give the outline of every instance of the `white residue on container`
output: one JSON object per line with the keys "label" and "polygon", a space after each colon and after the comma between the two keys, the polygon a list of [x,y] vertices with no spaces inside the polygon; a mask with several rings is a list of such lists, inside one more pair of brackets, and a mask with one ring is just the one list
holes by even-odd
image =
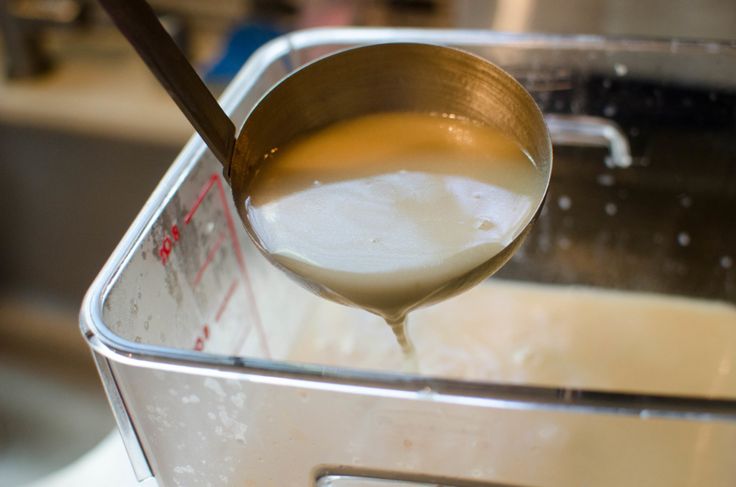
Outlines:
{"label": "white residue on container", "polygon": [[603,174],[599,174],[596,178],[598,184],[602,186],[609,187],[613,186],[615,183],[615,179],[613,175],[609,173],[601,173]]}
{"label": "white residue on container", "polygon": [[183,404],[195,404],[200,402],[200,400],[198,396],[194,394],[190,394],[192,395],[182,397],[181,400]]}
{"label": "white residue on container", "polygon": [[174,470],[175,473],[180,474],[193,474],[195,473],[194,469],[191,465],[188,465],[184,466],[175,466],[173,470]]}
{"label": "white residue on container", "polygon": [[691,242],[691,238],[689,234],[689,233],[682,231],[684,232],[679,232],[677,236],[677,241],[680,246],[687,247]]}
{"label": "white residue on container", "polygon": [[615,203],[609,202],[604,207],[606,214],[610,216],[614,216],[618,211],[617,205]]}
{"label": "white residue on container", "polygon": [[617,76],[622,77],[627,75],[628,73],[628,67],[624,64],[620,63],[616,63],[614,66],[614,70]]}
{"label": "white residue on container", "polygon": [[566,211],[570,209],[572,205],[572,201],[570,197],[565,195],[563,195],[558,198],[558,205],[561,210]]}
{"label": "white residue on container", "polygon": [[231,415],[228,412],[224,406],[218,406],[218,415],[223,428],[217,427],[215,432],[227,438],[233,439],[245,445],[246,441],[247,425],[237,420]]}
{"label": "white residue on container", "polygon": [[151,405],[147,405],[146,409],[148,413],[148,419],[154,424],[158,426],[160,431],[163,428],[169,428],[173,426],[169,419],[168,412],[166,408],[159,406]]}
{"label": "white residue on container", "polygon": [[246,397],[244,393],[240,392],[230,396],[230,400],[234,405],[240,409],[242,409],[245,403],[245,401]]}
{"label": "white residue on container", "polygon": [[218,381],[210,377],[209,377],[204,380],[204,386],[208,389],[215,393],[220,399],[225,399],[226,394],[222,387]]}
{"label": "white residue on container", "polygon": [[725,255],[720,258],[720,264],[723,269],[730,269],[733,265],[733,259],[730,255]]}

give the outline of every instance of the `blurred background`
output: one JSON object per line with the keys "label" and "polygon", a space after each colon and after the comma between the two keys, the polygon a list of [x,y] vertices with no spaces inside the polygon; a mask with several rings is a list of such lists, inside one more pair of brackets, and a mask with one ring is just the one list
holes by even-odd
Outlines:
{"label": "blurred background", "polygon": [[[193,130],[95,2],[83,0],[0,0],[0,303],[0,486],[23,485],[65,466],[93,447],[114,427],[94,366],[78,329],[77,315],[83,294],[121,236]],[[728,40],[736,39],[736,4],[733,0],[667,1],[615,0],[465,0],[277,1],[219,0],[152,0],[159,17],[216,94],[223,89],[254,50],[272,38],[291,30],[322,26],[383,26],[494,29],[500,31]]]}

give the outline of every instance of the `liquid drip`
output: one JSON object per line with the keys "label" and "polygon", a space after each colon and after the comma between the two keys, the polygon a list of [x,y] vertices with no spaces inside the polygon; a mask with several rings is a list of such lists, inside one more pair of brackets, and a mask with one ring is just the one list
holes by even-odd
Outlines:
{"label": "liquid drip", "polygon": [[245,203],[248,227],[269,259],[310,290],[335,301],[367,310],[382,317],[403,317],[389,322],[402,349],[410,357],[413,349],[406,333],[405,317],[412,309],[456,295],[496,271],[505,261],[497,255],[516,238],[530,220],[544,193],[546,177],[516,142],[497,130],[456,118],[450,119],[426,114],[390,113],[360,117],[333,125],[272,151],[250,182]]}
{"label": "liquid drip", "polygon": [[406,356],[409,357],[415,355],[415,350],[407,332],[407,316],[404,315],[396,319],[392,319],[386,318],[386,323],[390,326],[399,345]]}

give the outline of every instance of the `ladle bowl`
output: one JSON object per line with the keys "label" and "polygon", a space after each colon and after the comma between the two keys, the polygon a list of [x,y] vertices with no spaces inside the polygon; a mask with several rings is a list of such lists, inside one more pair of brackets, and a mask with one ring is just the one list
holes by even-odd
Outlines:
{"label": "ladle bowl", "polygon": [[[391,112],[433,113],[466,119],[498,129],[518,142],[543,174],[545,187],[528,219],[501,252],[490,256],[488,261],[463,275],[458,292],[486,278],[507,261],[522,242],[541,208],[551,174],[552,156],[550,137],[542,115],[533,99],[513,77],[487,60],[463,51],[437,45],[408,43],[378,44],[350,49],[316,60],[283,79],[264,96],[247,118],[237,138],[235,127],[158,21],[154,13],[144,0],[99,0],[223,165],[226,178],[230,184],[235,205],[250,236],[266,257],[274,263],[249,222],[244,203],[248,195],[249,182],[260,165],[268,163],[267,153],[299,137],[337,122],[368,114]],[[338,298],[331,291],[316,283],[314,291],[327,297]]]}

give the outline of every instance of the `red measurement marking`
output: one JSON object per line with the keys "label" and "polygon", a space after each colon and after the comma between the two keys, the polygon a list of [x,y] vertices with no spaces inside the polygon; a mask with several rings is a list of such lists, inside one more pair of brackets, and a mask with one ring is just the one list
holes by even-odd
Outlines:
{"label": "red measurement marking", "polygon": [[201,280],[203,276],[205,271],[212,261],[221,247],[225,239],[225,234],[221,233],[218,238],[218,239],[210,250],[205,260],[202,264],[198,270],[193,282],[193,287],[196,287]]}
{"label": "red measurement marking", "polygon": [[218,323],[227,306],[238,284],[238,280],[234,279],[220,305],[218,309],[214,320]]}
{"label": "red measurement marking", "polygon": [[178,241],[180,237],[180,233],[177,225],[176,224],[172,226],[171,233],[173,239],[169,236],[164,237],[164,239],[159,249],[159,255],[164,266],[168,261],[170,255],[173,249],[173,242]]}
{"label": "red measurement marking", "polygon": [[164,239],[159,250],[159,255],[161,259],[163,264],[166,264],[173,247],[171,239],[167,235]]}
{"label": "red measurement marking", "polygon": [[202,335],[197,337],[195,342],[194,349],[196,351],[202,351],[206,342],[210,336],[210,331],[208,325],[204,324],[202,328]]}
{"label": "red measurement marking", "polygon": [[205,185],[200,192],[193,206],[187,214],[184,220],[186,224],[189,224],[191,220],[212,186],[219,180],[219,174],[213,174]]}
{"label": "red measurement marking", "polygon": [[[266,357],[270,357],[270,352],[257,308],[255,297],[249,284],[250,280],[233,218],[229,206],[229,200],[219,173],[213,173],[200,191],[192,207],[184,218],[185,223],[189,224],[211,188],[216,184],[222,205],[236,258],[245,282],[244,288],[251,310],[253,322],[259,336],[259,340]],[[216,321],[220,318],[237,285],[237,281],[234,281],[229,290],[216,315]],[[239,340],[238,349],[242,347],[250,331],[250,327],[243,327],[243,334]]]}
{"label": "red measurement marking", "polygon": [[225,191],[221,178],[217,175],[216,181],[218,188],[218,190],[223,207],[228,227],[230,231],[232,242],[241,271],[245,272],[245,262],[242,254],[242,250],[240,246],[234,222],[228,205],[229,199]]}

